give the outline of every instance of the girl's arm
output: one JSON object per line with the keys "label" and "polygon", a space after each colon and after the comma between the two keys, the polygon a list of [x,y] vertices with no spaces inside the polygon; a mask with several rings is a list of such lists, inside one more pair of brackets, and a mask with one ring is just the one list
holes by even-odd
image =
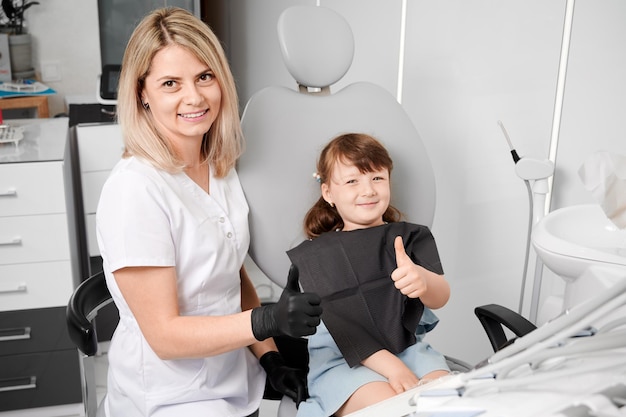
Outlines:
{"label": "girl's arm", "polygon": [[363,365],[387,378],[388,382],[397,394],[401,393],[416,386],[419,381],[418,377],[397,357],[389,351],[383,349],[373,354],[362,362]]}

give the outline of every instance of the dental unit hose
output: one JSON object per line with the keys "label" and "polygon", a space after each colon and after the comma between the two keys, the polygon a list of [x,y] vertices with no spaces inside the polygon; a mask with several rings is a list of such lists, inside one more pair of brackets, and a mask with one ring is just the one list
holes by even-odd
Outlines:
{"label": "dental unit hose", "polygon": [[[519,301],[518,312],[521,316],[523,307],[527,273],[529,260],[531,236],[533,224],[533,216],[532,191],[530,183],[528,179],[523,179],[527,189],[529,201],[529,217],[527,229],[527,235],[525,252],[525,256]],[[517,164],[521,159],[513,146],[507,131],[502,121],[498,120],[498,124],[502,131],[509,146],[514,163]]]}
{"label": "dental unit hose", "polygon": [[[549,178],[554,174],[554,163],[548,159],[540,159],[529,157],[519,157],[511,142],[508,134],[502,122],[498,121],[499,126],[502,130],[511,150],[511,154],[515,163],[515,170],[517,175],[524,180],[528,191],[529,205],[530,205],[525,258],[519,306],[519,314],[521,315],[523,306],[530,253],[531,239],[531,235],[534,225],[542,219],[545,215],[546,196],[549,190]],[[543,264],[540,259],[537,259],[535,264],[534,283],[533,281],[530,315],[529,320],[534,323],[536,322],[543,268]]]}

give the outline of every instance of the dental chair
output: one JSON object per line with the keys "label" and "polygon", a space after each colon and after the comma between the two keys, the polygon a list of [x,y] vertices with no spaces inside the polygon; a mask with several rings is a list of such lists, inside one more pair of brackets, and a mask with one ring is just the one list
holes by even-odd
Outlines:
{"label": "dental chair", "polygon": [[[305,239],[302,229],[303,217],[319,195],[319,185],[312,176],[316,166],[316,159],[324,145],[332,138],[342,133],[355,132],[367,133],[379,139],[387,148],[394,161],[392,186],[393,204],[404,214],[407,221],[432,226],[436,199],[434,173],[425,148],[415,127],[402,107],[387,90],[369,82],[355,82],[338,91],[332,91],[333,86],[346,74],[352,62],[354,51],[354,38],[350,27],[343,17],[328,8],[311,6],[295,6],[286,9],[278,19],[278,36],[285,65],[295,80],[296,88],[268,87],[255,93],[246,104],[242,117],[242,126],[246,142],[246,151],[239,161],[237,170],[250,208],[250,224],[251,236],[250,257],[264,274],[278,286],[284,287],[290,263],[285,252]],[[295,416],[295,404],[286,398],[280,405],[278,415],[282,417]],[[465,371],[471,367],[459,359],[447,358],[452,370]],[[282,352],[293,350],[287,344]]]}
{"label": "dental chair", "polygon": [[297,89],[282,87],[268,87],[254,94],[244,108],[242,123],[246,144],[246,151],[239,161],[237,170],[250,206],[251,247],[250,256],[269,279],[282,287],[285,283],[290,264],[285,251],[303,241],[302,221],[306,212],[319,195],[319,185],[311,175],[316,167],[316,159],[323,146],[336,135],[349,132],[368,133],[382,141],[394,159],[392,190],[395,205],[404,213],[409,221],[432,226],[435,206],[435,180],[433,170],[425,148],[416,129],[402,107],[388,91],[377,85],[367,82],[354,83],[336,92],[331,92],[332,85],[339,81],[350,67],[354,51],[354,40],[348,23],[338,14],[328,8],[312,6],[294,6],[285,10],[278,20],[278,33],[285,64],[297,83]]}

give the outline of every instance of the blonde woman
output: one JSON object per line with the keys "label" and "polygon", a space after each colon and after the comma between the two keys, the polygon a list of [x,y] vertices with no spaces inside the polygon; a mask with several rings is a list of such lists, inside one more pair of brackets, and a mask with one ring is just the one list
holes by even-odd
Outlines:
{"label": "blonde woman", "polygon": [[285,290],[276,305],[262,306],[243,264],[249,246],[248,209],[234,166],[243,149],[234,82],[220,43],[208,26],[182,8],[161,8],[146,16],[132,33],[123,60],[118,93],[118,116],[125,143],[125,153],[104,186],[97,211],[97,233],[106,280],[121,317],[109,349],[108,389],[103,408],[106,416],[205,417],[256,416],[267,379],[279,391],[299,402],[306,397],[305,379],[301,372],[286,366],[271,337],[285,334],[293,337],[314,334],[321,312],[319,297],[290,289],[297,287],[297,270],[290,275],[291,287]]}

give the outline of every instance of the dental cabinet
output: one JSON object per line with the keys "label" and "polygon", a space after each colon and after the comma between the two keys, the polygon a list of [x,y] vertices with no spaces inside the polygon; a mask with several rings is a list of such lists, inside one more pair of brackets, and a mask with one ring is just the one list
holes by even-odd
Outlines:
{"label": "dental cabinet", "polygon": [[[95,221],[96,210],[101,190],[112,169],[121,157],[123,150],[120,128],[118,124],[102,124],[96,125],[86,124],[77,126],[75,134],[80,171],[81,188],[86,228],[86,249],[90,258],[100,256],[96,238]],[[93,273],[98,271],[89,271]]]}
{"label": "dental cabinet", "polygon": [[0,416],[26,412],[17,410],[31,409],[27,415],[58,416],[80,412],[82,405],[82,394],[79,359],[76,349],[68,337],[65,319],[65,309],[74,286],[71,256],[70,222],[72,194],[71,177],[69,173],[68,118],[46,119],[12,120],[9,125],[20,128],[22,136],[17,142],[0,144]]}

